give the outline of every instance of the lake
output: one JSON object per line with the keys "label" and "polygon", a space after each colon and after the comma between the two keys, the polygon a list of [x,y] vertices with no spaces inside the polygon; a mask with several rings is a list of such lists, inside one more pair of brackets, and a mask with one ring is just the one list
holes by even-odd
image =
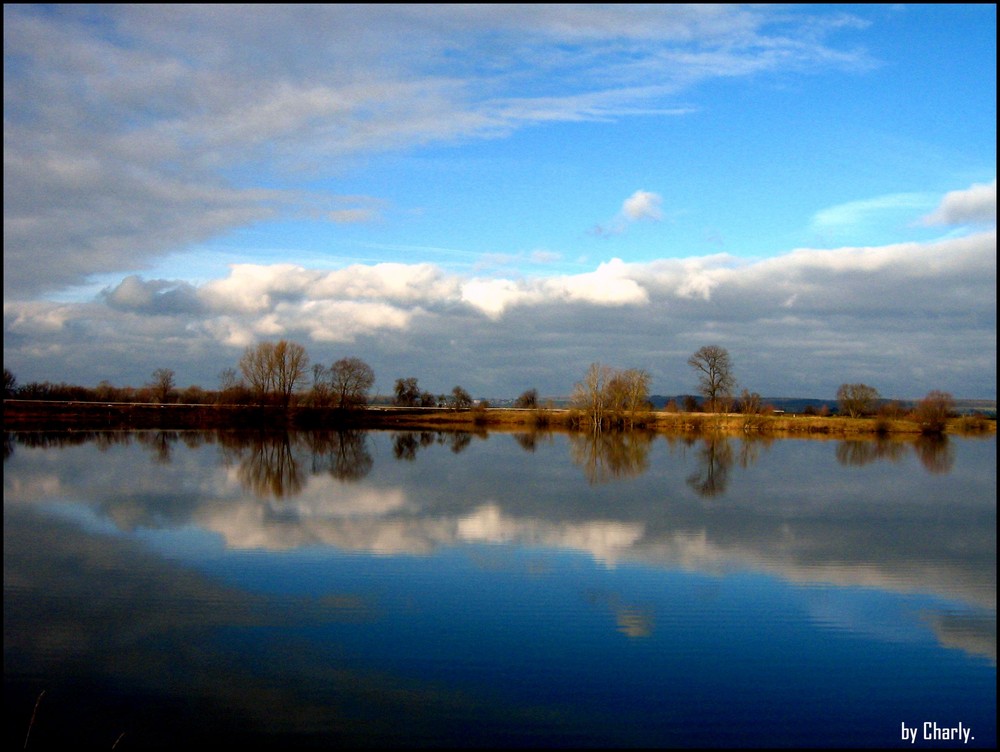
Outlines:
{"label": "lake", "polygon": [[996,743],[996,436],[939,440],[757,440],[612,433],[601,435],[367,431],[278,433],[138,432],[4,435],[4,737],[21,748],[150,749],[241,744],[277,748],[355,746],[654,747],[994,747]]}

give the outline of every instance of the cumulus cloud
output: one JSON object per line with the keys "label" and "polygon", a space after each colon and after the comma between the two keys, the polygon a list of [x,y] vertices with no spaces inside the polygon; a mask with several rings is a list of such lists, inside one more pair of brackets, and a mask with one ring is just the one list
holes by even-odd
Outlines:
{"label": "cumulus cloud", "polygon": [[623,202],[622,213],[630,221],[637,221],[646,219],[657,221],[662,219],[661,203],[662,199],[658,194],[642,190],[638,190]]}
{"label": "cumulus cloud", "polygon": [[[5,360],[23,382],[34,377],[25,367],[39,368],[36,379],[71,378],[85,384],[114,362],[117,383],[129,378],[129,366],[144,380],[155,366],[169,365],[202,385],[213,385],[218,371],[237,362],[240,349],[261,339],[283,337],[302,342],[317,361],[326,362],[349,353],[364,358],[386,379],[412,374],[439,381],[428,387],[443,391],[459,381],[478,396],[511,396],[533,386],[548,394],[566,394],[592,361],[647,368],[654,376],[654,391],[682,393],[692,388],[685,364],[690,352],[711,341],[731,349],[742,382],[762,393],[832,396],[840,382],[856,380],[875,383],[884,394],[911,398],[938,387],[959,395],[989,396],[995,392],[996,236],[992,230],[937,242],[829,249],[799,249],[778,257],[753,262],[724,255],[630,263],[615,258],[581,274],[526,278],[468,277],[428,264],[358,264],[332,271],[287,264],[233,266],[227,277],[190,287],[131,276],[103,293],[100,304],[5,303]],[[58,348],[60,359],[45,357],[45,348]],[[73,374],[59,370],[72,362]]]}
{"label": "cumulus cloud", "polygon": [[604,225],[598,225],[593,228],[592,234],[599,236],[608,236],[619,235],[625,232],[630,224],[640,221],[660,221],[663,216],[661,207],[663,199],[658,194],[639,189],[624,201],[620,210],[611,222]]}
{"label": "cumulus cloud", "polygon": [[988,184],[975,184],[967,189],[948,192],[934,211],[923,218],[924,223],[930,225],[954,225],[977,224],[995,225],[996,221],[996,179]]}
{"label": "cumulus cloud", "polygon": [[149,313],[169,314],[188,313],[196,314],[202,311],[202,304],[193,285],[182,281],[154,280],[145,281],[137,275],[129,275],[115,288],[106,288],[101,294],[109,306],[122,310]]}

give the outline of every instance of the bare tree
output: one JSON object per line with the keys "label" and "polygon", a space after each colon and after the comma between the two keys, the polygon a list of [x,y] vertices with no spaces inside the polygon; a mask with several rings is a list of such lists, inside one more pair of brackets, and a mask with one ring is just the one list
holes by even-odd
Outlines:
{"label": "bare tree", "polygon": [[738,407],[739,411],[743,416],[743,430],[746,432],[759,428],[763,425],[764,420],[762,416],[765,410],[761,396],[756,392],[750,392],[748,389],[744,388],[739,399]]}
{"label": "bare tree", "polygon": [[312,405],[321,407],[329,405],[330,401],[330,373],[328,369],[320,363],[316,363],[312,367],[313,380],[310,392],[310,401]]}
{"label": "bare tree", "polygon": [[234,368],[225,368],[219,373],[220,391],[230,391],[238,388],[240,382]]}
{"label": "bare tree", "polygon": [[589,416],[592,430],[598,431],[602,429],[609,409],[609,395],[608,385],[615,374],[614,368],[600,363],[592,363],[582,381],[576,384],[571,398],[573,406],[581,410]]}
{"label": "bare tree", "polygon": [[639,413],[649,410],[648,394],[649,390],[650,376],[645,370],[632,368],[614,373],[608,382],[607,386],[609,410],[613,416],[633,427]]}
{"label": "bare tree", "polygon": [[630,368],[623,373],[625,402],[624,409],[630,424],[633,425],[640,413],[648,412],[651,407],[649,399],[649,387],[651,380],[650,374],[643,369]]}
{"label": "bare tree", "polygon": [[860,383],[850,384],[845,383],[840,386],[837,392],[837,398],[841,415],[845,414],[852,418],[856,418],[875,412],[880,396],[878,390],[868,385]]}
{"label": "bare tree", "polygon": [[239,363],[239,367],[249,387],[254,393],[258,400],[264,400],[274,389],[273,356],[274,344],[270,342],[262,342],[255,346],[247,347]]}
{"label": "bare tree", "polygon": [[396,380],[394,389],[395,393],[394,403],[399,406],[416,406],[420,400],[421,394],[418,385],[418,379],[414,377],[402,378]]}
{"label": "bare tree", "polygon": [[7,368],[3,368],[4,394],[4,398],[10,398],[14,396],[17,386],[17,381],[15,376],[11,370]]}
{"label": "bare tree", "polygon": [[451,396],[451,405],[455,410],[466,409],[472,406],[473,400],[469,393],[465,389],[460,386],[455,386],[452,391]]}
{"label": "bare tree", "polygon": [[714,345],[702,347],[689,358],[688,365],[695,369],[699,379],[699,392],[705,399],[707,410],[714,412],[726,407],[731,400],[732,392],[735,388],[736,381],[732,371],[732,364],[727,349]]}
{"label": "bare tree", "polygon": [[948,419],[953,413],[955,404],[952,395],[942,391],[934,390],[927,394],[917,405],[914,411],[914,418],[920,424],[922,434],[943,434]]}
{"label": "bare tree", "polygon": [[304,380],[309,360],[303,345],[285,340],[276,343],[266,342],[247,348],[239,364],[244,377],[259,399],[264,400],[273,393],[284,406],[288,405],[295,390]]}
{"label": "bare tree", "polygon": [[304,347],[298,343],[281,340],[274,347],[274,363],[276,392],[282,404],[287,406],[298,386],[304,382],[309,362],[309,358]]}
{"label": "bare tree", "polygon": [[514,404],[515,407],[522,408],[528,408],[535,409],[538,405],[538,393],[536,389],[529,389],[522,393],[517,399]]}
{"label": "bare tree", "polygon": [[157,402],[162,403],[168,402],[175,388],[175,375],[173,370],[168,368],[158,368],[152,374],[152,380],[149,385]]}
{"label": "bare tree", "polygon": [[329,371],[334,403],[337,407],[344,408],[363,406],[368,403],[368,393],[375,381],[375,375],[373,369],[361,359],[354,357],[340,359],[333,364]]}
{"label": "bare tree", "polygon": [[619,370],[599,363],[593,363],[583,380],[576,384],[572,398],[573,405],[588,415],[593,429],[600,430],[611,423],[633,426],[639,414],[649,409],[648,393],[650,377],[646,370],[636,369]]}
{"label": "bare tree", "polygon": [[222,370],[219,375],[220,389],[218,395],[218,401],[223,404],[245,404],[250,401],[252,396],[250,391],[244,382],[238,375],[234,368],[229,367]]}

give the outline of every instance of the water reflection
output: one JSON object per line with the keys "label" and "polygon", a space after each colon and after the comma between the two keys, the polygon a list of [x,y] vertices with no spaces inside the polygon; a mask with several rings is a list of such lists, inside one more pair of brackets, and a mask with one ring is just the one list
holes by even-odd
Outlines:
{"label": "water reflection", "polygon": [[855,438],[842,441],[837,444],[836,453],[837,462],[845,466],[861,467],[879,461],[900,462],[908,453],[908,445],[897,440],[881,437],[873,439],[867,438]]}
{"label": "water reflection", "polygon": [[303,438],[311,455],[311,472],[315,474],[326,472],[334,478],[343,481],[358,481],[367,476],[372,469],[374,460],[369,449],[368,431],[358,430],[342,430],[340,431],[317,431],[304,434]]}
{"label": "water reflection", "polygon": [[[299,492],[307,475],[327,472],[339,480],[363,479],[371,470],[374,461],[368,449],[368,430],[276,432],[149,430],[145,431],[4,432],[4,461],[14,454],[17,445],[40,448],[79,445],[92,442],[102,449],[136,442],[147,449],[158,464],[170,464],[175,444],[180,442],[190,449],[217,443],[230,463],[239,464],[247,488],[279,498]],[[571,460],[580,468],[588,482],[594,485],[637,476],[649,471],[650,449],[659,435],[640,431],[591,433],[568,433]],[[878,462],[900,463],[912,452],[929,474],[948,474],[955,463],[954,445],[948,436],[888,437],[853,437],[835,442],[835,459],[845,467],[861,467]],[[716,433],[679,438],[685,446],[696,446],[697,468],[687,476],[687,485],[704,499],[724,495],[729,487],[729,471],[735,462],[744,469],[758,460],[762,449],[781,439],[757,436],[735,438]],[[422,449],[442,445],[459,455],[471,445],[473,438],[487,439],[487,431],[446,431],[400,431],[392,433],[392,455],[398,460],[414,462]],[[530,454],[537,450],[541,436],[551,443],[554,433],[532,431],[511,434],[518,446]],[[673,445],[679,437],[665,437]]]}
{"label": "water reflection", "polygon": [[701,447],[697,454],[699,465],[697,470],[686,478],[686,482],[700,496],[704,498],[710,498],[723,494],[726,490],[728,482],[728,471],[733,462],[733,454],[731,441],[726,436],[712,435],[703,439]]}
{"label": "water reflection", "polygon": [[[23,728],[41,686],[81,716],[62,723],[48,706],[37,739],[39,748],[71,748],[43,740],[54,729],[109,746],[128,718],[128,739],[166,744],[274,741],[273,748],[355,746],[765,747],[776,739],[794,746],[887,745],[909,716],[972,724],[987,744],[995,706],[996,605],[995,440],[859,452],[825,440],[742,441],[720,437],[587,441],[564,434],[494,435],[482,445],[452,432],[158,433],[26,438],[4,466],[5,678],[13,727]],[[718,735],[721,717],[727,729],[763,729],[758,736]],[[921,452],[947,473],[928,473]],[[951,706],[938,698],[961,692]]]}
{"label": "water reflection", "polygon": [[900,462],[908,455],[911,449],[927,472],[934,474],[945,474],[951,471],[954,464],[954,450],[950,439],[946,436],[927,436],[921,435],[915,438],[902,439],[886,437],[868,438],[862,437],[845,440],[838,443],[836,451],[836,458],[842,465],[858,467],[881,461]]}
{"label": "water reflection", "polygon": [[[787,581],[930,593],[966,604],[970,610],[921,615],[943,642],[995,656],[995,441],[902,442],[756,441],[708,435],[692,440],[640,434],[612,434],[602,437],[546,433],[548,441],[496,434],[475,457],[454,457],[455,446],[466,446],[476,435],[439,432],[157,432],[74,435],[17,434],[12,472],[5,474],[5,506],[55,500],[123,531],[197,529],[217,535],[227,549],[282,550],[321,545],[354,552],[421,555],[452,546],[505,544],[584,553],[608,569],[627,562],[716,573],[740,569],[771,573]],[[606,605],[622,633],[637,637],[654,629],[640,602]],[[857,617],[821,610],[824,624]],[[730,503],[693,504],[691,491],[706,499]],[[52,456],[44,450],[59,447],[68,451]]]}
{"label": "water reflection", "polygon": [[396,459],[407,461],[415,461],[419,450],[435,445],[447,445],[453,453],[459,454],[469,447],[474,437],[485,439],[489,433],[482,431],[475,433],[461,430],[455,431],[405,431],[393,433],[393,453]]}
{"label": "water reflection", "polygon": [[261,497],[271,496],[278,498],[297,495],[301,492],[305,477],[304,467],[294,457],[290,438],[287,433],[269,437],[257,436],[246,448],[240,447],[239,477],[245,487]]}
{"label": "water reflection", "polygon": [[597,484],[640,475],[648,470],[650,449],[655,435],[644,431],[595,431],[569,434],[570,452],[573,462],[581,468],[589,483]]}
{"label": "water reflection", "polygon": [[955,459],[953,446],[948,437],[943,436],[921,436],[914,442],[914,449],[921,463],[928,472],[935,474],[946,474],[952,470]]}
{"label": "water reflection", "polygon": [[655,628],[655,620],[654,609],[650,606],[624,602],[620,594],[593,591],[588,594],[588,601],[595,606],[609,611],[614,617],[617,631],[632,639],[648,638],[653,635]]}

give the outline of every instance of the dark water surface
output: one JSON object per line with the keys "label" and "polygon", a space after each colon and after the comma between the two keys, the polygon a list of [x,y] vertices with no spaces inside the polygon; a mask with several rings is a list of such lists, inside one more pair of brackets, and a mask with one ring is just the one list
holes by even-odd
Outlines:
{"label": "dark water surface", "polygon": [[367,746],[697,747],[996,746],[996,437],[933,442],[695,439],[618,435],[602,436],[371,432],[291,434],[164,432],[6,436],[4,472],[4,717],[7,748],[115,748]]}

